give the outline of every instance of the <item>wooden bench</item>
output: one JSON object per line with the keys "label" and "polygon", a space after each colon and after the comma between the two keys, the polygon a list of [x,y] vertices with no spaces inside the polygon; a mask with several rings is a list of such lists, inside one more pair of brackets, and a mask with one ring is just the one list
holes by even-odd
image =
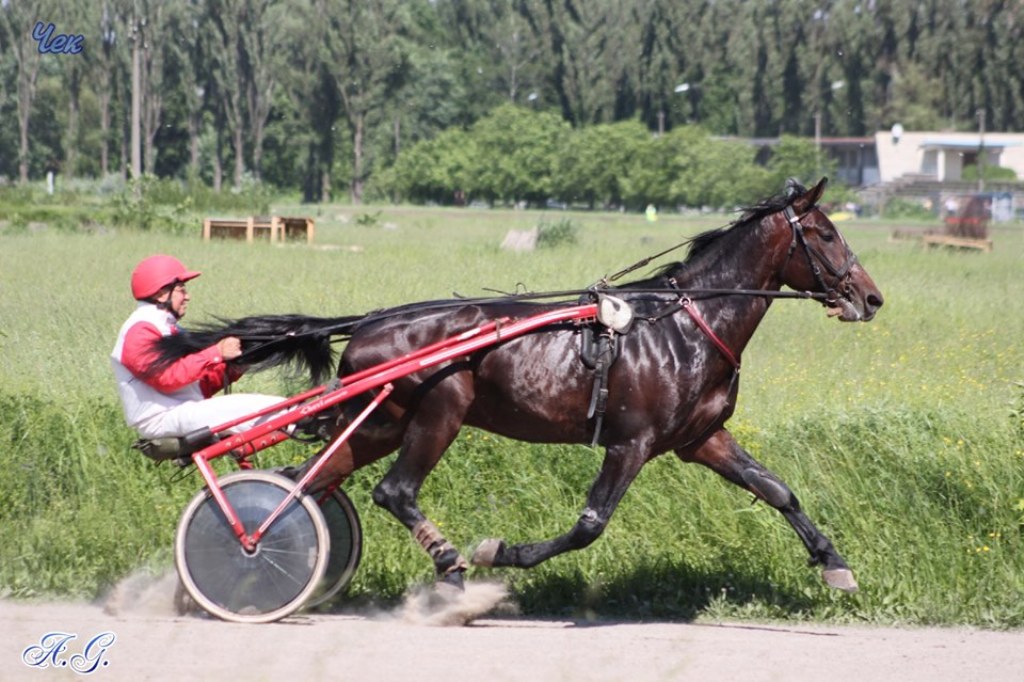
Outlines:
{"label": "wooden bench", "polygon": [[992,239],[959,237],[949,235],[935,234],[923,235],[923,243],[927,246],[943,246],[955,248],[979,250],[985,252],[991,252],[993,248]]}
{"label": "wooden bench", "polygon": [[244,239],[251,244],[256,238],[268,238],[271,243],[288,239],[305,238],[307,243],[313,243],[315,232],[315,224],[312,218],[274,216],[268,217],[251,216],[243,219],[219,218],[206,218],[203,222],[203,240],[209,240],[214,237]]}

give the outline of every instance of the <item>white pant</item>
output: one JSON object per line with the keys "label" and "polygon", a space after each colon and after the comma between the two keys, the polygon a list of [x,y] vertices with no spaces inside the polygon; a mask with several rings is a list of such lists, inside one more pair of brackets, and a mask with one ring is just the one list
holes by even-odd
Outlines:
{"label": "white pant", "polygon": [[[168,437],[182,437],[203,427],[214,427],[274,405],[283,401],[282,397],[258,394],[230,394],[217,396],[205,400],[185,402],[145,421],[136,428],[141,436],[148,439]],[[273,418],[277,413],[270,414],[245,422],[227,430],[228,433],[238,433]]]}

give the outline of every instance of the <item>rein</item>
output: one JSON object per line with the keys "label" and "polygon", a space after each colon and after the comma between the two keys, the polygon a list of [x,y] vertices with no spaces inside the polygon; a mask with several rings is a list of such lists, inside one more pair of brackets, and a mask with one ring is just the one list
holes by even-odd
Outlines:
{"label": "rein", "polygon": [[[680,288],[671,280],[669,288],[638,288],[616,289],[633,294],[670,295],[678,301],[659,314],[644,319],[652,322],[684,309],[738,371],[739,362],[731,352],[711,330],[692,304],[692,300],[732,296],[748,296],[775,299],[809,299],[829,303],[837,301],[840,294],[836,289],[858,260],[842,237],[847,256],[842,266],[837,268],[805,239],[801,222],[805,214],[797,215],[790,205],[782,210],[794,233],[787,260],[791,257],[798,243],[802,246],[816,280],[827,293],[750,289],[698,288]],[[455,298],[416,305],[372,311],[356,319],[301,333],[290,333],[283,336],[265,335],[245,335],[244,340],[262,343],[251,351],[284,339],[318,335],[337,336],[339,341],[347,340],[359,326],[414,311],[418,312],[440,310],[472,304],[488,304],[555,299],[576,299],[587,294],[596,294],[613,288],[609,284],[665,255],[686,245],[690,241],[683,241],[658,253],[646,257],[585,289],[564,290],[545,292],[508,293],[493,297],[464,297],[454,293]],[[819,263],[837,280],[832,287],[824,280]],[[248,350],[242,356],[250,354]]]}
{"label": "rein", "polygon": [[[747,296],[780,299],[806,299],[824,301],[828,298],[826,294],[806,291],[786,291],[751,289],[695,288],[667,288],[632,288],[621,290],[629,293],[678,296],[684,295],[693,300],[729,296]],[[414,308],[416,312],[448,309],[468,305],[531,301],[541,301],[547,299],[566,299],[565,303],[574,303],[581,295],[603,292],[606,288],[596,285],[590,288],[502,295],[494,297],[465,297],[457,295],[452,299],[425,304]],[[243,335],[246,341],[274,341],[286,338],[298,338],[315,335],[350,336],[355,327],[412,312],[407,308],[397,309],[383,309],[367,313],[356,321],[327,325],[321,328],[304,332],[279,335]]]}

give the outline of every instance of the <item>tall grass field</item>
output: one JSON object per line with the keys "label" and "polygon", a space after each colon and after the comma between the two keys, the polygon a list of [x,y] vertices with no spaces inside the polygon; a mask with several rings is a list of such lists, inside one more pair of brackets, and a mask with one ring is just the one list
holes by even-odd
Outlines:
{"label": "tall grass field", "polygon": [[[745,353],[739,407],[729,426],[743,445],[791,486],[810,516],[848,561],[862,588],[855,596],[828,590],[782,515],[705,469],[668,456],[651,461],[634,483],[604,535],[595,544],[527,571],[470,569],[469,579],[505,580],[524,614],[639,619],[774,619],[1024,628],[1024,227],[995,227],[993,253],[926,250],[916,243],[890,241],[891,223],[849,221],[839,225],[887,299],[877,318],[869,324],[840,324],[811,301],[776,301]],[[154,252],[172,253],[204,275],[189,286],[192,301],[185,324],[226,316],[280,313],[342,315],[413,301],[504,291],[577,289],[730,218],[662,216],[652,224],[639,215],[434,209],[277,206],[275,213],[316,217],[314,245],[201,241],[198,220],[194,232],[172,236],[125,230],[64,231],[23,229],[0,234],[0,596],[96,598],[135,570],[168,571],[177,516],[202,485],[197,475],[153,464],[129,447],[136,436],[123,424],[108,357],[120,324],[134,307],[127,281],[136,262]],[[465,554],[486,536],[522,542],[560,535],[575,522],[602,455],[587,447],[525,445],[466,428],[422,489],[421,507]],[[356,472],[345,486],[363,517],[364,560],[348,592],[332,608],[395,601],[411,586],[432,580],[432,564],[400,525],[370,502],[370,493],[391,460]],[[575,237],[523,254],[498,249],[505,232],[568,219],[578,226]],[[246,376],[238,390],[295,394],[305,380],[281,372]],[[302,461],[312,450],[290,442],[259,455],[260,467]]]}

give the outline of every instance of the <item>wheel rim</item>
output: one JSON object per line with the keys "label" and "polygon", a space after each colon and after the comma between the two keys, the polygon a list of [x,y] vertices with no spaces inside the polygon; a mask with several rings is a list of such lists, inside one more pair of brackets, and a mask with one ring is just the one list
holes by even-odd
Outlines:
{"label": "wheel rim", "polygon": [[[198,493],[182,516],[176,540],[176,561],[183,584],[195,601],[210,613],[226,620],[245,622],[268,622],[285,617],[303,605],[322,579],[330,552],[329,537],[323,517],[312,498],[300,495],[272,524],[253,551],[246,551],[228,524],[222,511],[207,490]],[[248,533],[254,532],[296,485],[286,478],[267,472],[239,472],[221,478],[221,488]]]}

